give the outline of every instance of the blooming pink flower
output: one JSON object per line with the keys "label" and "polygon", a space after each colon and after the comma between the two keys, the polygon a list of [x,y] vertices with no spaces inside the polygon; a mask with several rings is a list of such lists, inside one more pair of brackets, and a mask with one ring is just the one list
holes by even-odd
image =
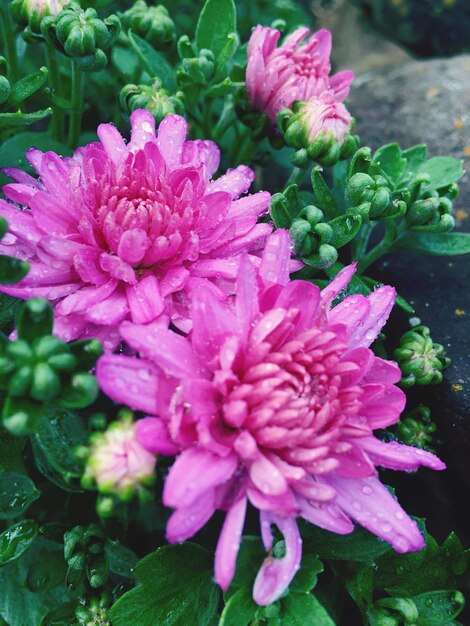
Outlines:
{"label": "blooming pink flower", "polygon": [[342,71],[330,77],[331,33],[325,29],[320,30],[313,34],[303,43],[309,32],[308,28],[297,28],[278,48],[276,45],[280,37],[280,31],[266,27],[257,26],[252,33],[248,46],[248,61],[246,73],[246,84],[249,98],[254,108],[264,111],[274,123],[279,112],[283,108],[290,108],[294,101],[307,100],[326,91],[331,91],[336,101],[342,101],[349,94],[349,87],[354,77],[353,71]]}
{"label": "blooming pink flower", "polygon": [[161,122],[156,137],[154,117],[146,110],[137,110],[131,115],[132,139],[127,145],[115,127],[109,124],[98,127],[99,143],[92,143],[76,151],[72,158],[63,159],[53,152],[43,153],[33,147],[26,156],[40,176],[39,181],[20,170],[4,170],[16,183],[3,186],[4,195],[16,205],[0,200],[0,214],[8,219],[11,234],[1,251],[29,261],[30,273],[18,285],[1,287],[3,292],[21,298],[43,296],[55,304],[55,333],[67,340],[90,335],[105,340],[105,347],[112,348],[119,342],[117,327],[125,318],[142,325],[163,316],[188,329],[187,294],[195,277],[208,281],[221,293],[232,285],[236,277],[241,251],[259,251],[272,227],[267,223],[256,224],[258,217],[268,211],[270,194],[262,192],[240,198],[249,188],[254,178],[252,170],[244,166],[237,167],[216,180],[211,180],[219,165],[219,149],[212,141],[186,141],[187,123],[181,116],[170,115]]}
{"label": "blooming pink flower", "polygon": [[301,543],[296,516],[340,535],[351,532],[355,521],[388,542],[399,552],[419,550],[425,543],[414,520],[410,519],[378,477],[376,466],[412,471],[422,465],[441,470],[445,465],[435,456],[423,450],[377,439],[372,432],[396,423],[405,403],[405,395],[395,384],[401,377],[398,365],[375,356],[369,347],[385,323],[395,300],[395,289],[384,285],[366,297],[352,294],[331,309],[332,300],[346,287],[355,270],[354,264],[343,269],[323,292],[307,281],[289,281],[289,235],[280,229],[269,237],[258,271],[246,257],[242,261],[233,301],[222,301],[204,284],[193,293],[193,330],[187,338],[160,327],[144,327],[126,322],[121,326],[124,339],[141,354],[142,359],[107,354],[97,363],[100,386],[112,398],[153,416],[137,421],[137,435],[143,446],[153,453],[177,456],[164,485],[163,504],[176,509],[166,526],[169,542],[184,541],[200,529],[218,508],[227,511],[215,558],[215,578],[224,590],[232,579],[248,501],[260,511],[262,540],[269,551],[274,543],[270,525],[275,524],[284,536],[286,551],[284,558],[267,557],[254,584],[254,600],[263,606],[276,600],[294,577],[301,559]]}

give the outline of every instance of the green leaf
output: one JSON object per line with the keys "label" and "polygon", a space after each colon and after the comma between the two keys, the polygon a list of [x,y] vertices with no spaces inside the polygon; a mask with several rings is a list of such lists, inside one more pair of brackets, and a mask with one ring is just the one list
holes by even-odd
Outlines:
{"label": "green leaf", "polygon": [[105,545],[105,549],[108,559],[110,571],[126,578],[133,578],[133,571],[138,561],[138,558],[132,550],[118,541],[114,541],[108,538]]}
{"label": "green leaf", "polygon": [[36,72],[32,73],[16,82],[12,87],[11,93],[6,105],[9,108],[16,109],[26,99],[41,88],[47,80],[48,76],[48,71],[46,67],[42,67]]}
{"label": "green leaf", "polygon": [[311,524],[304,522],[300,522],[301,533],[304,540],[305,549],[315,554],[321,559],[350,560],[372,564],[377,558],[392,549],[389,544],[381,540],[361,527],[356,527],[354,531],[347,535],[340,535],[329,532]]}
{"label": "green leaf", "polygon": [[424,161],[426,161],[427,155],[427,148],[426,144],[419,144],[402,151],[402,157],[406,159],[406,169],[407,173],[410,172],[415,173],[419,168]]}
{"label": "green leaf", "polygon": [[360,215],[341,215],[328,222],[328,225],[332,228],[333,234],[329,244],[336,248],[339,248],[345,245],[353,239],[360,229],[362,223],[362,219]]}
{"label": "green leaf", "polygon": [[470,233],[460,233],[455,232],[441,233],[408,232],[397,241],[396,247],[403,249],[414,250],[426,254],[444,256],[451,256],[455,255],[466,254],[470,252]]}
{"label": "green leaf", "polygon": [[465,599],[462,593],[454,590],[448,591],[437,591],[425,593],[419,595],[411,598],[414,602],[418,610],[419,615],[417,623],[420,626],[441,626],[448,623],[460,614],[464,607],[465,603]]}
{"label": "green leaf", "polygon": [[4,255],[0,255],[0,284],[10,284],[18,282],[26,275],[29,269],[28,263],[20,259],[10,257]]}
{"label": "green leaf", "polygon": [[393,143],[380,147],[375,153],[372,160],[379,165],[381,169],[393,182],[397,183],[404,173],[407,163],[397,143]]}
{"label": "green leaf", "polygon": [[22,457],[22,453],[26,442],[25,438],[14,437],[0,428],[0,471],[9,471],[7,470],[21,471],[24,469],[24,465]]}
{"label": "green leaf", "polygon": [[31,479],[24,474],[8,471],[0,473],[0,519],[7,519],[16,517],[22,515],[35,500],[39,498],[40,494]]}
{"label": "green leaf", "polygon": [[229,41],[229,37],[233,35],[236,31],[236,8],[234,0],[206,0],[198,21],[196,29],[196,42],[199,50],[208,49],[212,51],[217,60]]}
{"label": "green leaf", "polygon": [[324,569],[323,563],[314,555],[305,552],[302,557],[301,567],[292,582],[290,588],[295,591],[307,593],[313,589],[317,585],[318,576]]}
{"label": "green leaf", "polygon": [[[69,623],[76,626],[76,622],[42,621],[45,614],[50,612],[54,607],[63,606],[71,597],[64,584],[66,566],[63,555],[63,545],[39,536],[32,546],[17,560],[0,568],[0,624],[4,623],[2,619],[10,626],[64,626]],[[74,607],[77,603],[76,597]]]}
{"label": "green leaf", "polygon": [[213,555],[196,544],[186,543],[181,545],[165,546],[141,560],[136,567],[135,575],[141,584],[123,595],[113,606],[110,612],[110,617],[114,626],[128,626],[135,623],[141,626],[155,626],[160,623],[169,626],[187,626],[192,623],[201,626],[212,626],[216,617],[220,591],[212,581],[213,573]]}
{"label": "green leaf", "polygon": [[28,126],[44,119],[52,115],[52,108],[49,108],[31,113],[23,113],[19,112],[11,113],[0,113],[0,130],[17,127]]}
{"label": "green leaf", "polygon": [[176,89],[176,80],[174,68],[166,59],[163,55],[158,52],[146,41],[130,30],[128,34],[131,44],[139,56],[146,70],[149,74],[151,78],[156,77],[160,78],[164,87],[173,93]]}
{"label": "green leaf", "polygon": [[430,159],[420,165],[417,170],[417,173],[426,173],[431,177],[430,185],[435,189],[446,187],[460,179],[464,175],[463,160],[458,160],[448,156],[438,156]]}
{"label": "green leaf", "polygon": [[17,559],[32,545],[38,534],[38,528],[36,523],[32,520],[23,520],[11,526],[6,530],[0,534],[0,566],[6,565]]}
{"label": "green leaf", "polygon": [[249,587],[244,587],[239,589],[230,597],[223,610],[220,621],[218,626],[248,626],[253,619],[258,608],[252,597],[252,593]]}
{"label": "green leaf", "polygon": [[79,477],[82,473],[82,467],[74,455],[74,449],[80,445],[86,445],[88,438],[88,434],[85,422],[79,415],[67,409],[54,405],[49,405],[39,424],[38,430],[34,437],[34,441],[42,452],[49,466],[59,473],[68,477]]}
{"label": "green leaf", "polygon": [[317,626],[335,626],[335,623],[326,610],[314,596],[309,594],[291,593],[282,600],[283,613],[282,618],[282,626],[305,626],[308,619],[308,623]]}

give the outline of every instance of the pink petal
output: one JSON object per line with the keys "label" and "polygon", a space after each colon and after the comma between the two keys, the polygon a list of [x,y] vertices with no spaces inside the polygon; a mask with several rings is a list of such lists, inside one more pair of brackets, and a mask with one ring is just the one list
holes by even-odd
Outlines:
{"label": "pink petal", "polygon": [[243,254],[241,259],[236,286],[236,303],[235,307],[238,324],[238,326],[246,338],[249,332],[252,323],[259,314],[259,308],[258,291],[256,271],[247,254]]}
{"label": "pink petal", "polygon": [[151,113],[144,109],[138,109],[132,113],[130,117],[131,127],[131,140],[129,144],[129,148],[134,151],[139,149],[143,149],[147,142],[156,142],[155,125],[155,119]]}
{"label": "pink petal", "polygon": [[116,288],[117,284],[116,280],[109,280],[106,284],[96,287],[83,287],[73,294],[67,297],[59,303],[56,309],[57,312],[62,315],[66,315],[80,311],[84,311],[91,306],[104,300],[110,296]]}
{"label": "pink petal", "polygon": [[150,241],[145,230],[140,228],[133,228],[135,229],[126,230],[122,235],[120,239],[117,252],[121,259],[133,266],[139,265],[143,258],[147,250],[150,246]]}
{"label": "pink petal", "polygon": [[129,322],[123,322],[120,329],[123,339],[144,356],[157,363],[159,367],[169,375],[179,377],[193,377],[206,372],[194,352],[188,340],[174,332],[161,327],[156,324],[146,326],[133,324]]}
{"label": "pink petal", "polygon": [[300,332],[311,329],[314,325],[314,321],[317,314],[317,309],[320,302],[320,291],[318,287],[309,282],[301,280],[295,280],[286,285],[276,300],[275,306],[286,309],[295,308],[299,310],[299,314],[295,321],[296,331]]}
{"label": "pink petal", "polygon": [[434,470],[443,470],[447,466],[435,455],[422,449],[401,444],[395,441],[387,443],[379,440],[374,437],[366,437],[360,439],[359,445],[370,458],[374,464],[391,469],[408,471],[417,469],[421,466],[429,467]]}
{"label": "pink petal", "polygon": [[[267,528],[274,522],[284,536],[286,555],[280,559],[268,556],[261,567],[256,577],[253,589],[253,599],[258,605],[266,606],[276,601],[288,587],[300,567],[302,551],[302,542],[295,519],[288,517],[281,517],[272,513],[260,512],[261,526]],[[272,535],[270,529],[271,541],[265,541],[265,548],[270,549],[272,541]]]}
{"label": "pink petal", "polygon": [[227,171],[227,173],[211,183],[209,187],[211,193],[217,191],[222,191],[227,192],[231,195],[232,199],[237,199],[242,194],[248,191],[255,176],[254,172],[248,167],[244,165],[241,165],[233,169]]}
{"label": "pink petal", "polygon": [[329,481],[337,491],[337,503],[349,516],[371,532],[391,544],[396,551],[401,553],[421,550],[425,543],[416,523],[404,511],[386,487],[375,477],[356,479],[338,478],[330,476]]}
{"label": "pink petal", "polygon": [[335,503],[315,503],[299,498],[299,505],[301,517],[313,524],[319,527],[337,534],[349,534],[354,530],[354,526],[351,521]]}
{"label": "pink petal", "polygon": [[115,290],[108,298],[86,309],[85,316],[86,319],[91,322],[102,325],[115,326],[119,324],[127,317],[129,310],[127,299],[123,293],[117,290]]}
{"label": "pink petal", "polygon": [[218,540],[215,557],[215,579],[221,588],[226,592],[232,580],[235,573],[237,557],[240,545],[241,537],[245,520],[247,501],[246,497],[237,501],[228,511]]}
{"label": "pink petal", "polygon": [[238,465],[237,457],[233,453],[224,458],[202,449],[190,448],[180,454],[172,466],[164,484],[163,495],[163,501],[165,505],[174,508],[191,504],[200,498],[206,492],[210,492],[215,487],[229,480],[233,475]]}
{"label": "pink petal", "polygon": [[370,312],[364,324],[361,328],[356,329],[349,342],[350,347],[358,347],[360,346],[369,347],[379,334],[386,322],[394,305],[396,297],[396,291],[393,287],[387,286],[383,286],[372,292],[367,299],[370,306]]}
{"label": "pink petal", "polygon": [[173,456],[179,452],[179,448],[173,442],[170,436],[167,425],[160,418],[146,417],[136,422],[136,437],[139,442],[145,449],[154,454],[159,454],[167,456]]}
{"label": "pink petal", "polygon": [[155,367],[147,361],[120,355],[105,355],[98,360],[97,367],[97,378],[102,391],[114,401],[128,406],[134,410],[139,410],[151,414],[158,414],[157,396],[159,387],[159,375]]}
{"label": "pink petal", "polygon": [[97,133],[99,138],[106,152],[113,162],[114,164],[118,164],[121,160],[128,152],[125,142],[116,127],[111,124],[101,124],[98,126]]}
{"label": "pink petal", "polygon": [[289,281],[289,265],[291,253],[291,241],[289,232],[283,229],[279,229],[270,235],[266,241],[259,270],[259,273],[266,287],[272,284],[276,284],[287,285]]}
{"label": "pink petal", "polygon": [[256,218],[268,213],[271,194],[263,191],[243,197],[233,201],[228,212],[227,217],[231,218],[252,217]]}
{"label": "pink petal", "polygon": [[169,115],[163,119],[159,126],[158,131],[157,145],[168,166],[172,168],[180,164],[184,144],[188,129],[187,124],[184,118],[178,115]]}
{"label": "pink petal", "polygon": [[212,516],[215,510],[215,497],[214,490],[210,490],[203,494],[190,504],[177,509],[168,520],[166,530],[166,537],[170,543],[177,543],[182,542],[194,535]]}
{"label": "pink petal", "polygon": [[272,462],[267,459],[264,455],[260,454],[258,458],[252,463],[249,469],[249,475],[252,482],[260,491],[266,495],[279,495],[285,492],[288,488],[287,482],[281,472]]}
{"label": "pink petal", "polygon": [[159,288],[159,283],[153,274],[148,274],[141,279],[137,284],[127,286],[126,292],[132,319],[135,324],[144,324],[152,322],[161,315],[164,309],[164,302],[161,296]]}
{"label": "pink petal", "polygon": [[402,378],[401,370],[395,362],[385,360],[379,357],[375,357],[370,368],[367,372],[364,381],[373,383],[378,382],[396,383]]}
{"label": "pink petal", "polygon": [[356,271],[356,263],[352,263],[341,270],[330,283],[330,284],[321,291],[321,298],[322,302],[321,307],[324,312],[328,311],[333,301],[342,290],[346,288],[352,277]]}

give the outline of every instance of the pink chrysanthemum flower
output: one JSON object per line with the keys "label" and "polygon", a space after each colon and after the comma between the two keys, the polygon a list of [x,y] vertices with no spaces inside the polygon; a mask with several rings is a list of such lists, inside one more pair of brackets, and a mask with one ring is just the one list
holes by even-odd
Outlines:
{"label": "pink chrysanthemum flower", "polygon": [[257,26],[252,33],[248,46],[248,61],[246,73],[246,85],[249,98],[254,108],[265,112],[274,124],[280,109],[290,108],[294,101],[305,100],[329,90],[337,101],[343,101],[349,93],[349,88],[354,76],[353,71],[342,71],[330,77],[331,33],[325,29],[320,30],[313,34],[303,43],[310,31],[306,27],[299,28],[286,38],[280,46],[276,47],[281,34],[279,30]]}
{"label": "pink chrysanthemum flower", "polygon": [[237,167],[216,180],[211,180],[219,165],[219,149],[212,141],[186,141],[187,123],[181,116],[170,115],[161,122],[156,137],[154,117],[146,110],[138,110],[131,115],[132,139],[127,145],[114,126],[107,124],[98,127],[99,143],[92,143],[76,151],[72,158],[61,159],[56,153],[31,149],[26,156],[40,176],[38,180],[19,170],[3,170],[17,182],[3,187],[4,195],[16,205],[0,200],[0,214],[7,218],[11,234],[1,251],[29,261],[31,268],[28,276],[15,286],[2,286],[2,292],[21,298],[43,296],[55,304],[55,334],[67,340],[90,336],[101,338],[107,348],[114,348],[119,340],[117,327],[125,318],[140,324],[152,322],[162,316],[188,330],[187,293],[195,277],[209,280],[217,291],[231,288],[236,277],[241,251],[258,252],[272,228],[268,223],[257,224],[258,217],[268,211],[270,194],[262,192],[240,198],[249,188],[254,178],[252,170],[244,166]]}
{"label": "pink chrysanthemum flower", "polygon": [[257,575],[253,593],[256,603],[265,605],[275,601],[292,581],[301,561],[301,540],[296,521],[297,516],[337,534],[350,533],[355,521],[388,542],[400,553],[422,549],[424,541],[415,522],[409,518],[379,479],[376,466],[412,471],[422,465],[441,470],[445,466],[437,457],[423,450],[377,439],[372,432],[397,422],[405,403],[404,393],[394,385],[401,377],[398,365],[375,356],[369,347],[387,320],[395,299],[394,289],[385,285],[366,297],[353,294],[331,309],[331,303],[346,286],[355,271],[354,264],[343,269],[324,291],[305,281],[288,282],[289,233],[280,230],[269,237],[259,270],[246,258],[242,261],[233,302],[222,302],[203,284],[193,295],[193,331],[185,338],[168,330],[124,323],[121,330],[126,341],[143,356],[139,359],[107,354],[98,362],[98,378],[103,390],[115,400],[152,415],[137,422],[138,440],[151,452],[177,456],[166,480],[163,493],[164,505],[176,509],[168,522],[167,535],[169,542],[184,541],[198,531],[218,508],[227,512],[217,547],[215,563],[216,580],[225,590],[232,580],[248,501],[260,511],[262,538],[267,551],[273,547],[272,523],[276,525],[285,538],[285,557],[268,557]]}

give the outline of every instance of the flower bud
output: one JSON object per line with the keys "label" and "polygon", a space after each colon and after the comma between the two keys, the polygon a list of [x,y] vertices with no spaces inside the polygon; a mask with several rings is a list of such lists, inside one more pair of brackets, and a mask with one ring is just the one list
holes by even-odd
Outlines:
{"label": "flower bud", "polygon": [[413,446],[433,451],[431,447],[433,438],[432,436],[436,429],[436,424],[430,420],[431,413],[429,408],[423,405],[419,406],[398,422],[396,429],[399,440],[407,445]]}
{"label": "flower bud", "polygon": [[440,383],[443,378],[442,371],[450,365],[450,359],[445,356],[443,346],[432,341],[429,329],[425,326],[418,326],[403,334],[400,340],[400,346],[394,352],[394,357],[401,369],[403,376],[400,383],[404,387],[410,387],[415,384],[420,385],[432,385]]}
{"label": "flower bud", "polygon": [[126,29],[130,29],[138,35],[147,41],[153,46],[157,48],[165,44],[170,43],[175,39],[175,26],[173,21],[170,17],[167,9],[163,5],[152,6],[148,6],[144,0],[137,0],[132,7],[120,16],[123,25]]}
{"label": "flower bud", "polygon": [[451,214],[452,208],[452,201],[449,197],[443,196],[439,196],[438,192],[434,190],[427,190],[420,193],[418,199],[413,202],[406,212],[405,218],[410,230],[430,232],[446,232],[454,229],[455,221]]}
{"label": "flower bud", "polygon": [[319,268],[326,268],[330,266],[337,260],[338,256],[336,248],[329,243],[333,235],[333,231],[330,225],[325,221],[323,212],[317,207],[310,205],[301,210],[298,217],[294,219],[290,228],[290,233],[294,246],[295,253],[302,257],[307,264]]}
{"label": "flower bud", "polygon": [[294,147],[300,150],[305,150],[309,160],[314,160],[323,165],[330,166],[335,164],[338,160],[350,157],[357,147],[358,139],[352,136],[353,120],[346,108],[341,102],[337,102],[333,93],[326,91],[303,102],[294,102],[292,109],[283,109],[278,116],[278,124],[287,145]]}
{"label": "flower bud", "polygon": [[21,25],[28,27],[31,32],[36,34],[40,33],[40,23],[43,18],[49,16],[55,16],[60,13],[69,0],[12,0],[10,6],[11,14],[14,20]]}
{"label": "flower bud", "polygon": [[154,78],[150,84],[146,85],[127,85],[121,90],[119,98],[122,109],[128,114],[138,109],[145,109],[151,112],[158,125],[167,115],[174,114],[184,115],[184,94],[180,91],[173,95],[167,90],[162,87],[162,81],[158,78]]}
{"label": "flower bud", "polygon": [[92,435],[90,451],[82,481],[84,487],[91,488],[96,487],[100,493],[114,495],[123,500],[128,500],[137,492],[153,482],[156,457],[143,448],[137,440],[135,424],[129,420],[122,420],[118,422],[113,422],[104,433],[96,433]]}
{"label": "flower bud", "polygon": [[380,219],[386,217],[395,217],[399,207],[394,208],[391,190],[387,181],[383,176],[379,175],[370,176],[369,174],[362,172],[358,172],[348,180],[345,191],[345,196],[348,207],[348,212],[359,212],[364,219],[367,215],[370,219]]}
{"label": "flower bud", "polygon": [[197,57],[187,58],[182,59],[181,63],[177,71],[177,79],[182,88],[194,86],[203,87],[209,83],[214,74],[215,68],[215,58],[213,52],[206,49],[201,49]]}
{"label": "flower bud", "polygon": [[72,2],[54,18],[45,18],[41,23],[41,32],[50,44],[57,48],[61,53],[73,58],[83,71],[97,71],[103,69],[107,62],[105,51],[113,44],[120,31],[120,21],[114,14],[102,21],[95,10],[91,8],[82,10],[77,2]]}
{"label": "flower bud", "polygon": [[11,93],[11,86],[9,81],[5,76],[1,75],[0,76],[0,106],[5,103],[6,103]]}

